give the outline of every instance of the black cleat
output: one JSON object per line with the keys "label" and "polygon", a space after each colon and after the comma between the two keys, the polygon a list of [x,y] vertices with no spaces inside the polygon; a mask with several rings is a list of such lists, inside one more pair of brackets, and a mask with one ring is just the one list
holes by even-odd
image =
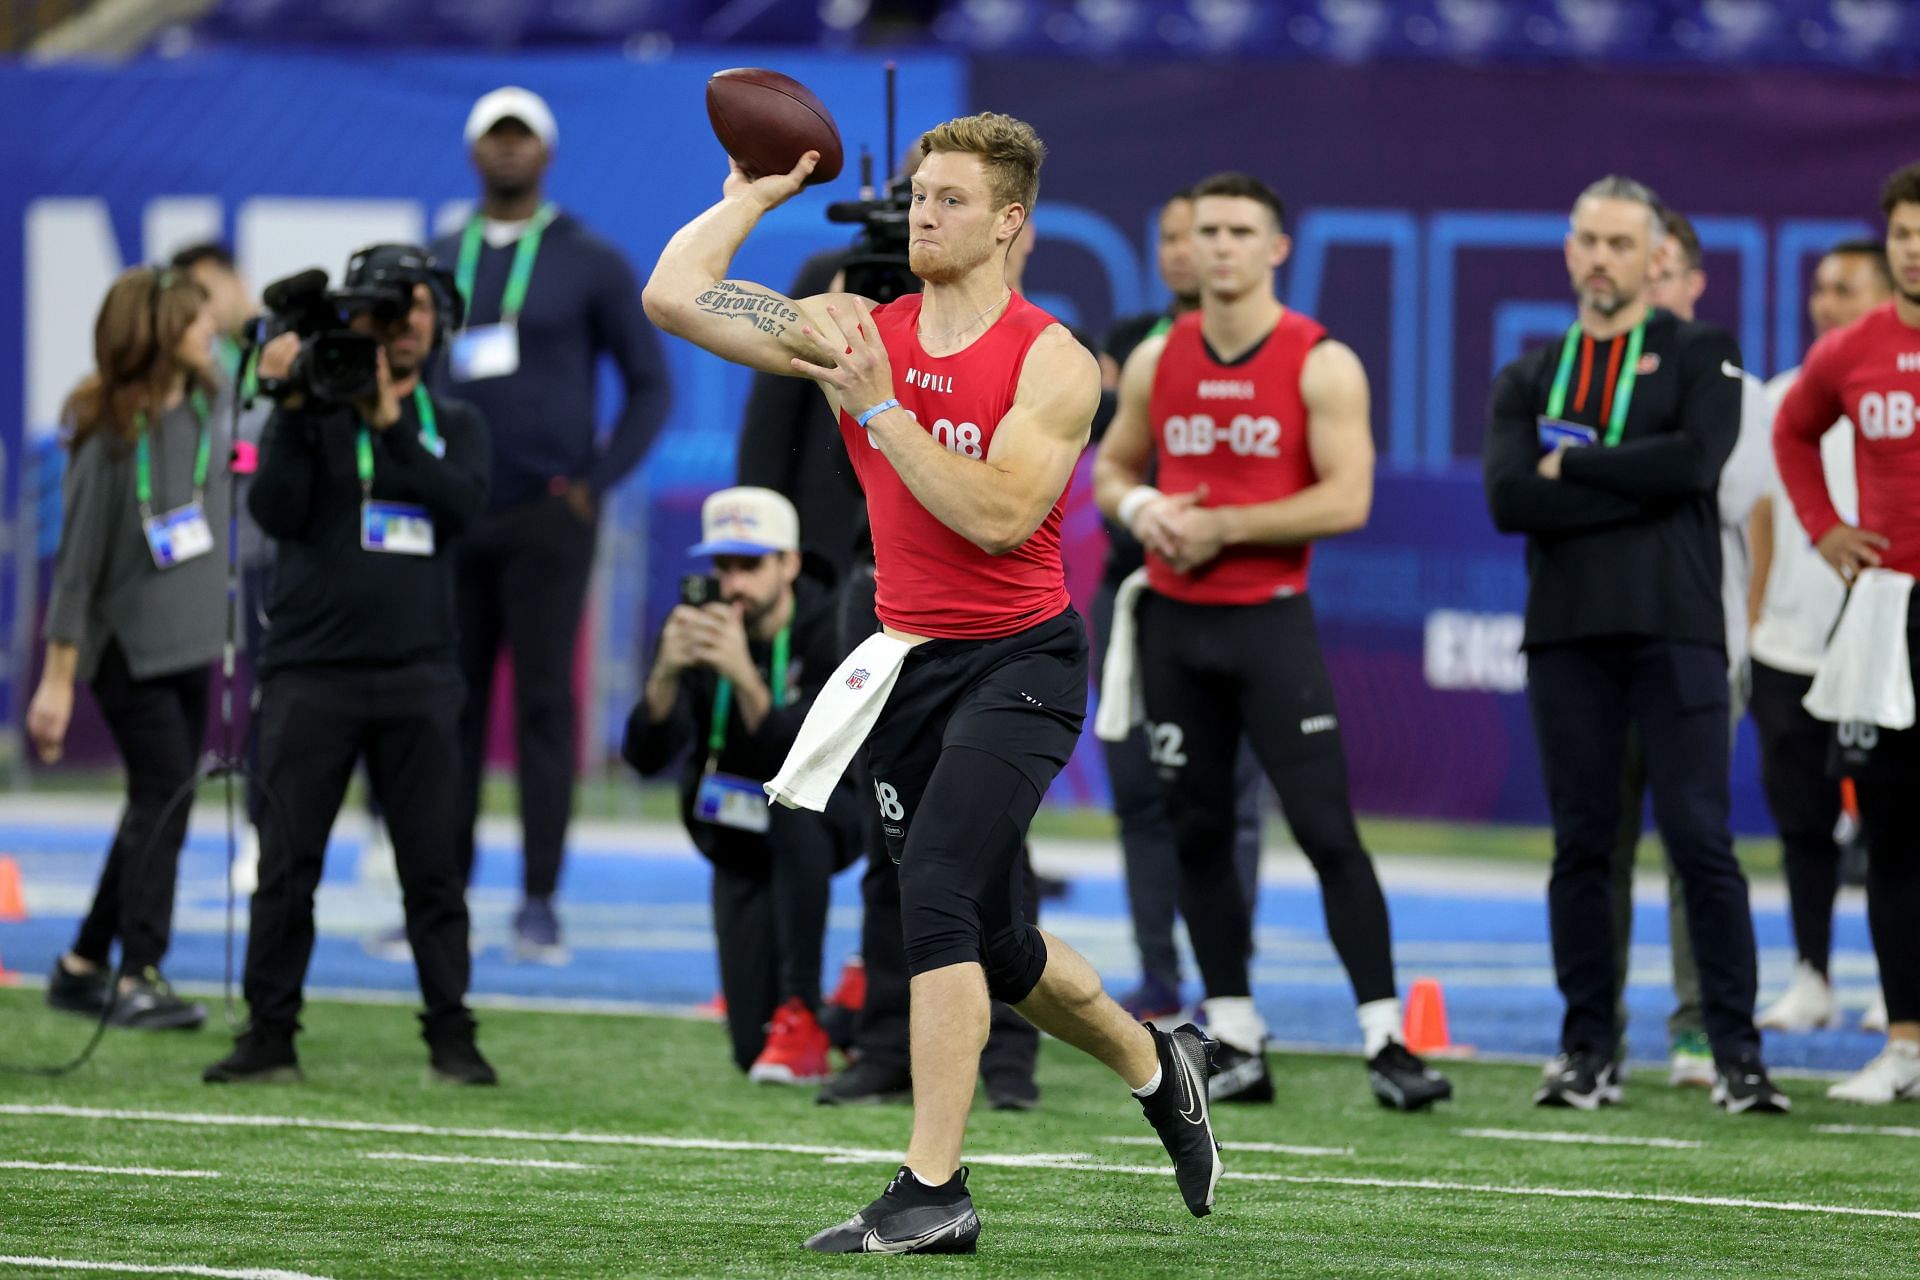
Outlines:
{"label": "black cleat", "polygon": [[1791,1108],[1791,1099],[1772,1083],[1764,1067],[1758,1059],[1751,1059],[1720,1071],[1711,1093],[1712,1102],[1732,1114],[1751,1113],[1772,1114],[1787,1114]]}
{"label": "black cleat", "polygon": [[1274,1085],[1264,1051],[1251,1053],[1219,1040],[1213,1059],[1215,1072],[1209,1083],[1210,1098],[1213,1103],[1271,1103],[1275,1096]]}
{"label": "black cleat", "polygon": [[964,1166],[941,1187],[927,1187],[906,1166],[902,1166],[880,1198],[846,1221],[815,1234],[805,1242],[805,1249],[825,1253],[974,1253],[981,1226],[967,1188],[968,1171]]}
{"label": "black cleat", "polygon": [[1568,1108],[1590,1111],[1622,1102],[1623,1093],[1615,1077],[1610,1053],[1579,1052],[1558,1054],[1547,1066],[1543,1083],[1534,1093],[1534,1103],[1539,1106]]}
{"label": "black cleat", "polygon": [[491,1086],[498,1083],[497,1073],[479,1052],[472,1030],[468,1028],[464,1033],[454,1033],[427,1038],[430,1051],[430,1078],[437,1083],[464,1085]]}
{"label": "black cleat", "polygon": [[853,1064],[830,1079],[815,1096],[818,1105],[866,1105],[906,1102],[911,1095],[911,1076],[904,1067],[888,1067],[868,1061],[861,1061]]}
{"label": "black cleat", "polygon": [[1397,1041],[1390,1041],[1367,1064],[1372,1090],[1382,1106],[1409,1112],[1422,1110],[1436,1102],[1452,1099],[1452,1086],[1448,1080]]}
{"label": "black cleat", "polygon": [[204,1024],[207,1012],[202,1004],[182,1000],[173,993],[170,986],[155,968],[149,966],[126,988],[117,992],[106,1018],[108,1026],[141,1030],[196,1030]]}
{"label": "black cleat", "polygon": [[112,1004],[111,987],[111,971],[104,965],[87,974],[72,974],[57,958],[48,979],[44,999],[49,1008],[97,1018]]}
{"label": "black cleat", "polygon": [[233,1051],[225,1058],[203,1070],[203,1081],[209,1083],[291,1083],[303,1080],[290,1033],[252,1027],[244,1032],[237,1040]]}
{"label": "black cleat", "polygon": [[1195,1217],[1210,1214],[1217,1184],[1224,1169],[1211,1125],[1209,1078],[1213,1072],[1217,1053],[1225,1049],[1188,1022],[1169,1034],[1148,1023],[1147,1028],[1154,1038],[1161,1071],[1161,1082],[1152,1094],[1140,1100],[1144,1112],[1174,1163],[1176,1180],[1186,1206]]}

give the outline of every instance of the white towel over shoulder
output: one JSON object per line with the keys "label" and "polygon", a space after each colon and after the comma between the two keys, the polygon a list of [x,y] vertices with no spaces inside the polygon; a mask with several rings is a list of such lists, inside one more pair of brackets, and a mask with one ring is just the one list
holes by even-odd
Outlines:
{"label": "white towel over shoulder", "polygon": [[1117,588],[1108,643],[1102,669],[1101,694],[1095,722],[1096,737],[1104,741],[1124,741],[1135,723],[1144,720],[1144,699],[1137,652],[1136,605],[1148,582],[1147,570],[1143,567],[1129,574]]}
{"label": "white towel over shoulder", "polygon": [[1862,722],[1893,730],[1911,729],[1916,722],[1915,701],[1908,642],[1909,601],[1915,580],[1912,575],[1870,568],[1858,576],[1802,706],[1815,718],[1832,723]]}
{"label": "white towel over shoulder", "polygon": [[887,701],[911,645],[878,631],[857,647],[836,670],[817,695],[778,774],[763,787],[771,799],[787,807],[822,811],[853,757],[872,730]]}

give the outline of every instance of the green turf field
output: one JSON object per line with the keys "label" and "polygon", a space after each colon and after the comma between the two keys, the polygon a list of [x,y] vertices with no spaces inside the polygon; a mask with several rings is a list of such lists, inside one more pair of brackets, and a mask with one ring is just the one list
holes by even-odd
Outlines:
{"label": "green turf field", "polygon": [[[428,1086],[411,1016],[403,1008],[322,1003],[309,1010],[304,1086],[206,1087],[197,1070],[226,1049],[223,1033],[109,1037],[94,1063],[59,1081],[0,1076],[0,1256],[283,1271],[323,1277],[765,1276],[931,1267],[988,1276],[1484,1276],[1488,1275],[1822,1277],[1912,1276],[1920,1230],[1920,1138],[1815,1132],[1818,1125],[1914,1125],[1920,1109],[1863,1110],[1826,1102],[1817,1083],[1792,1081],[1794,1116],[1733,1118],[1644,1077],[1628,1084],[1628,1106],[1592,1117],[1525,1106],[1534,1067],[1456,1064],[1459,1103],[1413,1118],[1377,1109],[1352,1058],[1280,1056],[1280,1103],[1218,1116],[1229,1171],[1210,1219],[1187,1216],[1135,1104],[1100,1068],[1053,1043],[1042,1054],[1043,1109],[1028,1115],[977,1114],[971,1137],[982,1252],[972,1260],[824,1259],[798,1250],[806,1234],[857,1209],[882,1188],[907,1131],[904,1108],[820,1109],[807,1091],[749,1086],[727,1064],[718,1026],[640,1017],[484,1012],[482,1042],[506,1081],[497,1091]],[[85,1025],[38,1008],[36,992],[0,992],[0,1058],[53,1060],[74,1046]],[[1468,1136],[1462,1129],[1557,1131],[1699,1146],[1574,1146]],[[235,1115],[469,1131],[464,1134],[325,1127],[211,1125]],[[191,1179],[8,1167],[14,1161],[218,1173]],[[21,1112],[48,1105],[186,1116],[188,1123]],[[1104,1169],[992,1165],[989,1158],[1037,1153]],[[559,1167],[427,1162],[393,1156],[550,1162]],[[1684,1202],[1683,1197],[1798,1203],[1801,1209]],[[0,1276],[80,1273],[0,1264]],[[1286,1144],[1320,1151],[1234,1150],[1235,1143]]]}

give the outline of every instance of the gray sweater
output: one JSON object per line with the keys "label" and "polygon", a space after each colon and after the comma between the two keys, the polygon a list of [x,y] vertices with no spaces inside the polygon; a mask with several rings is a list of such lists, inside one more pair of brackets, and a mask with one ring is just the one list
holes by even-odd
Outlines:
{"label": "gray sweater", "polygon": [[[211,403],[211,462],[203,504],[214,536],[214,550],[163,571],[155,567],[146,542],[136,498],[134,450],[111,432],[95,431],[70,458],[63,484],[64,513],[43,634],[48,641],[70,643],[78,648],[77,678],[91,681],[108,642],[117,640],[135,680],[184,672],[218,659],[224,639],[228,522],[227,431],[230,406],[224,393]],[[199,423],[188,402],[162,414],[151,429],[152,507],[156,515],[190,502]]]}

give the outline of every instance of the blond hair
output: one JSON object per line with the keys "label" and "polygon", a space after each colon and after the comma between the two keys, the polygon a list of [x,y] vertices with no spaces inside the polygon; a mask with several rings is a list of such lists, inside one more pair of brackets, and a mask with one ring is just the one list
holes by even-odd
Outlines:
{"label": "blond hair", "polygon": [[970,154],[980,158],[987,177],[990,196],[997,209],[1017,202],[1030,214],[1037,196],[1040,169],[1047,149],[1031,125],[1013,117],[991,111],[949,120],[922,135],[919,146],[923,154],[942,152]]}

